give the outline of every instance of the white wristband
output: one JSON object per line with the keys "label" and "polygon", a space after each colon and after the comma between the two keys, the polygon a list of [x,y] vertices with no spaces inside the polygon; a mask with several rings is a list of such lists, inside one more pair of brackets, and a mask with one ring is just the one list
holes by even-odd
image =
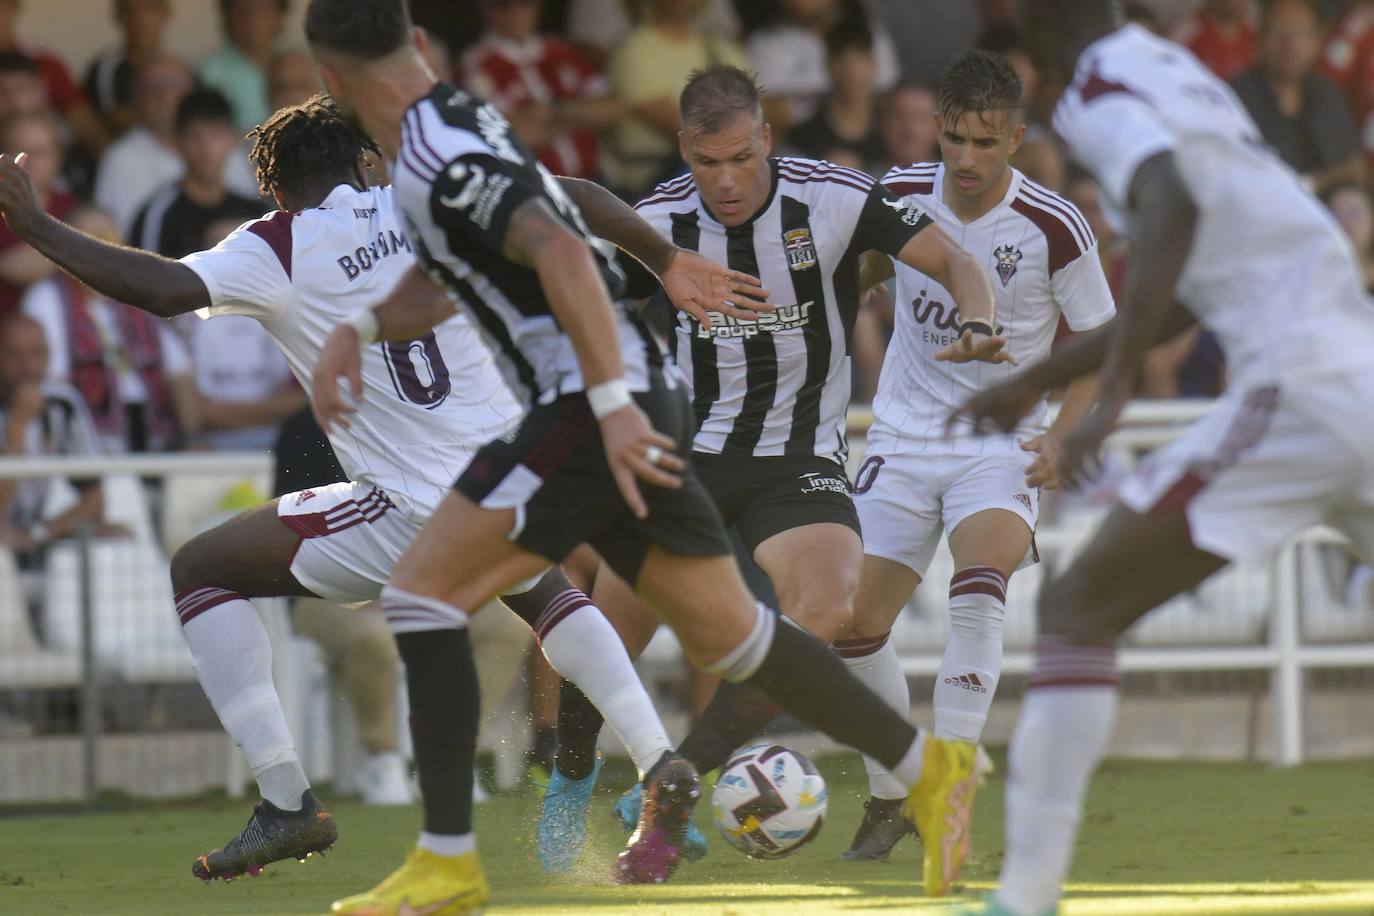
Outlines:
{"label": "white wristband", "polygon": [[370,308],[365,308],[357,310],[342,323],[352,326],[356,330],[363,345],[367,345],[376,341],[379,329],[379,323],[374,310]]}
{"label": "white wristband", "polygon": [[600,383],[587,389],[586,394],[594,416],[599,420],[630,404],[632,400],[628,384],[622,377]]}

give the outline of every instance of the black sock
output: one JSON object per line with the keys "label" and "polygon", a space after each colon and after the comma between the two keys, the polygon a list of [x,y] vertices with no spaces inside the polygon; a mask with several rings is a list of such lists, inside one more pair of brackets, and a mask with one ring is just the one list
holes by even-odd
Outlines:
{"label": "black sock", "polygon": [[762,664],[744,683],[765,693],[789,712],[838,741],[869,755],[890,769],[896,767],[916,738],[916,729],[855,677],[828,647],[799,628],[779,621],[772,643]]}
{"label": "black sock", "polygon": [[558,741],[556,725],[534,726],[534,738],[530,753],[531,763],[546,770],[551,770]]}
{"label": "black sock", "polygon": [[731,754],[776,717],[780,710],[777,704],[753,687],[722,681],[699,720],[679,746],[678,752],[692,763],[700,774],[705,774],[723,765]]}
{"label": "black sock", "polygon": [[449,629],[397,634],[396,641],[405,666],[410,707],[410,722],[416,763],[423,799],[425,831],[438,834],[464,834],[472,832],[472,799],[475,751],[480,709],[478,681],[467,629]]}
{"label": "black sock", "polygon": [[604,720],[601,714],[580,689],[566,680],[561,680],[560,687],[559,715],[557,730],[557,769],[566,777],[572,779],[583,779],[591,773],[595,762],[597,742]]}

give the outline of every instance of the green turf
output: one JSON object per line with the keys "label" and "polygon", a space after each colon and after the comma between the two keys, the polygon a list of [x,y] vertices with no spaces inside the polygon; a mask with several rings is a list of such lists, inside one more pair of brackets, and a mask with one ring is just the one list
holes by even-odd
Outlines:
{"label": "green turf", "polygon": [[[1277,770],[1249,765],[1115,763],[1106,765],[1096,781],[1078,851],[1067,914],[1374,913],[1374,762]],[[397,864],[418,828],[418,812],[335,804],[342,840],[328,859],[273,866],[260,878],[202,887],[188,872],[193,855],[226,839],[240,827],[247,813],[243,804],[216,800],[97,814],[0,818],[0,914],[109,914],[324,913],[334,898],[368,887]],[[890,864],[853,864],[834,861],[860,816],[862,768],[855,757],[839,756],[820,761],[830,785],[830,818],[816,843],[787,861],[755,863],[730,850],[703,819],[714,844],[711,855],[664,887],[629,889],[608,884],[609,864],[623,839],[608,813],[613,794],[604,787],[595,801],[592,837],[580,876],[555,883],[539,875],[531,840],[536,805],[531,795],[497,799],[478,809],[479,845],[495,892],[493,910],[512,913],[777,914],[949,912],[949,904],[928,905],[915,894],[917,848],[909,842]],[[965,868],[964,903],[988,888],[995,877],[1001,853],[1001,782],[996,778],[978,798],[973,855]],[[602,784],[623,787],[627,773],[621,768]]]}

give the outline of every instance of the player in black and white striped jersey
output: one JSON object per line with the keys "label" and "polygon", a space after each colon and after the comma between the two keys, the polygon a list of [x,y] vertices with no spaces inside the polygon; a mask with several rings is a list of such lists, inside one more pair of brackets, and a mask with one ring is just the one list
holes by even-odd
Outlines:
{"label": "player in black and white striped jersey", "polygon": [[[758,88],[750,73],[720,64],[695,73],[680,95],[682,155],[692,172],[664,184],[635,208],[640,215],[677,245],[761,279],[775,301],[785,304],[753,321],[714,315],[709,326],[684,313],[676,316],[675,357],[692,386],[694,467],[728,523],[736,526],[746,547],[774,584],[782,613],[824,641],[833,640],[849,620],[862,557],[860,528],[844,466],[852,332],[860,301],[860,256],[872,249],[944,280],[962,310],[963,324],[941,359],[1005,361],[1001,339],[992,336],[994,301],[987,273],[924,214],[861,172],[823,161],[771,157],[771,130],[763,120]],[[773,716],[774,709],[735,685],[724,685],[679,750],[703,772],[713,769]]]}

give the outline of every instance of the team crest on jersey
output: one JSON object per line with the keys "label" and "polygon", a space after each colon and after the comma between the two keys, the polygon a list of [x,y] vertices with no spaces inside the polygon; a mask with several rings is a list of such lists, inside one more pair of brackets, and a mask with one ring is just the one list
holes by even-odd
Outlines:
{"label": "team crest on jersey", "polygon": [[793,271],[804,271],[817,265],[817,256],[812,237],[809,229],[801,228],[787,231],[783,236],[785,249],[789,267]]}
{"label": "team crest on jersey", "polygon": [[1018,262],[1023,258],[1022,252],[1011,244],[1006,244],[996,249],[994,253],[997,261],[996,268],[997,273],[1002,282],[1004,289],[1017,271]]}

